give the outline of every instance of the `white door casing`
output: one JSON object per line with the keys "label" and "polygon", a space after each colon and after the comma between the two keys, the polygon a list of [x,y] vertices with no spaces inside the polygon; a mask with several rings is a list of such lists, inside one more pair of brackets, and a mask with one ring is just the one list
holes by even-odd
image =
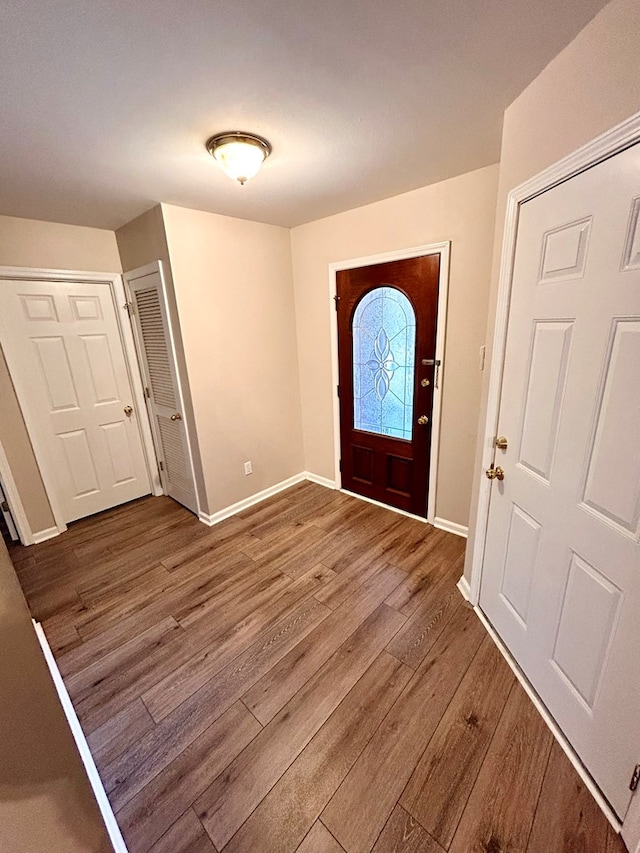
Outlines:
{"label": "white door casing", "polygon": [[145,394],[160,470],[160,477],[164,492],[197,514],[199,510],[191,450],[184,411],[184,404],[170,319],[160,261],[152,265],[124,274],[131,310],[131,317],[141,370],[145,384]]}
{"label": "white door casing", "polygon": [[18,541],[19,537],[17,529],[7,501],[1,480],[0,480],[0,513],[1,513],[8,530],[11,541]]}
{"label": "white door casing", "polygon": [[[36,281],[14,280],[3,282],[0,291],[0,331],[7,361],[41,468],[48,471],[48,492],[53,483],[55,495],[50,495],[59,521],[68,522],[150,493],[149,479],[131,384],[116,315],[111,286],[108,282]],[[123,411],[127,405],[133,407],[130,417]]]}
{"label": "white door casing", "polygon": [[631,794],[628,787],[640,737],[640,657],[631,651],[640,648],[640,436],[640,148],[635,146],[520,206],[498,431],[510,441],[507,451],[496,450],[495,464],[505,468],[505,480],[493,482],[479,603],[618,815],[624,817]]}

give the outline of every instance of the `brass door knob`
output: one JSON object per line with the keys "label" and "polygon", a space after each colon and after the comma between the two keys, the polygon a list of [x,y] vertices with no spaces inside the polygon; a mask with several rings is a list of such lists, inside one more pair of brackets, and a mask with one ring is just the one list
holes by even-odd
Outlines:
{"label": "brass door knob", "polygon": [[179,413],[175,413],[169,418],[173,421],[180,421],[182,418],[181,414]]}
{"label": "brass door knob", "polygon": [[502,450],[507,450],[508,446],[508,441],[506,437],[502,436],[496,438],[495,443],[495,447]]}
{"label": "brass door knob", "polygon": [[424,415],[421,415],[418,419],[418,424],[420,425],[424,425],[428,424],[428,416]]}
{"label": "brass door knob", "polygon": [[500,481],[504,480],[505,473],[502,467],[493,467],[486,470],[486,477],[491,480],[496,479]]}
{"label": "brass door knob", "polygon": [[133,411],[134,411],[132,406],[128,405],[126,405],[123,410],[125,414],[129,417],[132,415]]}

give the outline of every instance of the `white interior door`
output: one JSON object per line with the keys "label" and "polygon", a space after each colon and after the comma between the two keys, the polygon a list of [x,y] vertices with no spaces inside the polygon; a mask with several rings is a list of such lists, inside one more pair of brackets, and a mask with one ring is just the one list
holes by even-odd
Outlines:
{"label": "white interior door", "polygon": [[495,465],[504,468],[504,481],[493,481],[480,599],[480,604],[617,814],[623,818],[631,796],[629,783],[640,756],[640,300],[640,146],[636,145],[521,206],[516,248],[498,434],[508,438],[508,450],[496,450]]}
{"label": "white interior door", "polygon": [[48,482],[54,486],[56,500],[64,521],[68,522],[148,494],[150,486],[136,414],[133,408],[133,395],[116,317],[111,288],[108,283],[24,281],[8,281],[0,284],[1,326],[3,347],[39,463],[49,475]]}
{"label": "white interior door", "polygon": [[160,273],[157,269],[150,272],[141,271],[124,274],[132,306],[131,316],[145,384],[145,392],[160,469],[160,476],[164,492],[194,512],[198,512],[194,475],[190,450],[184,415],[184,409],[166,301]]}

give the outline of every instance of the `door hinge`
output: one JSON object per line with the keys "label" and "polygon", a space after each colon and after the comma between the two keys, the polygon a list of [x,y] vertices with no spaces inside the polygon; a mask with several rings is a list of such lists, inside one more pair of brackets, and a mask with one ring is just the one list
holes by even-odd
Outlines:
{"label": "door hinge", "polygon": [[5,513],[9,513],[10,509],[8,504],[6,500],[3,500],[0,504],[0,509]]}
{"label": "door hinge", "polygon": [[634,769],[629,786],[630,791],[635,792],[640,782],[640,764],[637,764]]}
{"label": "door hinge", "polygon": [[145,385],[144,390],[145,395],[149,400],[151,397],[150,389],[146,386]]}
{"label": "door hinge", "polygon": [[134,307],[132,302],[128,301],[124,303],[123,308],[128,311],[127,312],[129,316],[129,317],[133,316],[134,311]]}
{"label": "door hinge", "polygon": [[161,461],[159,461],[158,463],[160,471],[164,471],[164,463]]}
{"label": "door hinge", "polygon": [[333,296],[335,306],[335,310],[338,311],[338,305],[340,298],[340,296],[336,294],[336,295]]}

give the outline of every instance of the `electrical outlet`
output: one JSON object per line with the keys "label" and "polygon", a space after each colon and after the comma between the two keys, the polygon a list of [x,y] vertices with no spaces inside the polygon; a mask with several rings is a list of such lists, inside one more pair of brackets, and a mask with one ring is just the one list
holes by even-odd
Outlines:
{"label": "electrical outlet", "polygon": [[248,461],[244,463],[244,471],[245,475],[248,475],[252,474],[252,461]]}

